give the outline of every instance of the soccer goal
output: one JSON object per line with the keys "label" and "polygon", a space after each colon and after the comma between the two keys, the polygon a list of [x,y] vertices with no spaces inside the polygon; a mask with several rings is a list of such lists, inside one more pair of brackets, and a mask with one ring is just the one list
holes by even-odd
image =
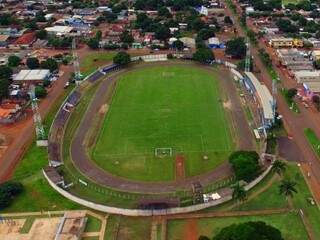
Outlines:
{"label": "soccer goal", "polygon": [[172,156],[172,148],[155,148],[155,156],[159,158],[170,157]]}

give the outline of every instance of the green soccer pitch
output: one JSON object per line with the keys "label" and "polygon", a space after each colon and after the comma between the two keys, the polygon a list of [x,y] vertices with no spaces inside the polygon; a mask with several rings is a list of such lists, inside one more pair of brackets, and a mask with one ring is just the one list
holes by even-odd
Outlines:
{"label": "green soccer pitch", "polygon": [[[219,88],[218,76],[219,70],[207,70],[194,66],[184,66],[174,65],[172,66],[160,66],[137,69],[122,75],[118,81],[109,107],[99,133],[96,144],[91,151],[91,157],[98,166],[115,175],[134,180],[149,181],[168,181],[175,180],[176,166],[176,154],[184,156],[184,173],[186,178],[210,171],[223,162],[234,148],[228,119],[223,106],[223,89]],[[208,155],[208,159],[203,157]]]}

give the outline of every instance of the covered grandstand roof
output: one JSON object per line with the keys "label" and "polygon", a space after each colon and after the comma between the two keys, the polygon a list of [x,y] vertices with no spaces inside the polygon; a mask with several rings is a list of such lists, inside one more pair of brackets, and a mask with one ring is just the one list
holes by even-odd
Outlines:
{"label": "covered grandstand roof", "polygon": [[262,107],[265,120],[266,119],[273,119],[273,98],[270,92],[267,87],[263,84],[262,85],[258,79],[257,79],[253,73],[249,72],[245,72],[246,75],[250,80],[255,89]]}

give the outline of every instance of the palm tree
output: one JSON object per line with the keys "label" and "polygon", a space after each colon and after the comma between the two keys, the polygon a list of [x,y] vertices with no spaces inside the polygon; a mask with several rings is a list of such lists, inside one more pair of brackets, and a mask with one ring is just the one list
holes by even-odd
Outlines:
{"label": "palm tree", "polygon": [[279,190],[281,195],[284,195],[288,200],[288,197],[292,198],[294,193],[297,193],[296,185],[297,183],[289,179],[286,179],[282,180],[279,186]]}
{"label": "palm tree", "polygon": [[272,165],[271,171],[276,173],[280,176],[282,176],[286,170],[287,166],[285,162],[279,160],[275,160]]}
{"label": "palm tree", "polygon": [[232,186],[233,191],[232,194],[232,199],[233,199],[239,202],[245,201],[247,198],[247,193],[243,186],[240,185],[239,182],[237,183],[236,184]]}

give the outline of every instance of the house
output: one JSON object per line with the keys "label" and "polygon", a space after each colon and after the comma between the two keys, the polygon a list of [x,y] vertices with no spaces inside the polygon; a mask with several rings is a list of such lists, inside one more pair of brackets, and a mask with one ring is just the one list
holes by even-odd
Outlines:
{"label": "house", "polygon": [[29,32],[24,34],[15,41],[12,45],[10,43],[10,47],[13,48],[28,48],[32,46],[32,45],[36,40],[36,36],[34,32]]}
{"label": "house", "polygon": [[294,75],[298,83],[300,83],[304,85],[305,87],[306,88],[313,92],[320,92],[320,71],[309,71],[303,70],[305,71],[300,71],[294,72]]}
{"label": "house", "polygon": [[45,29],[49,35],[58,36],[66,36],[71,35],[69,34],[73,31],[73,27],[67,26],[63,26],[55,25],[57,26],[49,27],[45,28]]}
{"label": "house", "polygon": [[0,47],[6,47],[8,44],[9,35],[0,35]]}
{"label": "house", "polygon": [[184,46],[190,48],[195,48],[195,40],[194,38],[186,37],[181,37],[183,38],[178,39],[183,42]]}
{"label": "house", "polygon": [[209,38],[208,41],[208,47],[212,49],[221,49],[225,48],[225,45],[219,41],[220,40],[216,37],[211,37],[213,38]]}
{"label": "house", "polygon": [[32,70],[21,70],[18,74],[14,75],[13,76],[13,83],[18,84],[34,84],[43,83],[43,81],[48,80],[49,80],[50,74],[50,70],[46,69],[34,69]]}
{"label": "house", "polygon": [[312,53],[313,60],[316,61],[320,59],[320,50],[314,50]]}
{"label": "house", "polygon": [[270,46],[274,48],[289,47],[303,47],[303,40],[299,39],[287,38],[273,38],[269,40],[269,42]]}

